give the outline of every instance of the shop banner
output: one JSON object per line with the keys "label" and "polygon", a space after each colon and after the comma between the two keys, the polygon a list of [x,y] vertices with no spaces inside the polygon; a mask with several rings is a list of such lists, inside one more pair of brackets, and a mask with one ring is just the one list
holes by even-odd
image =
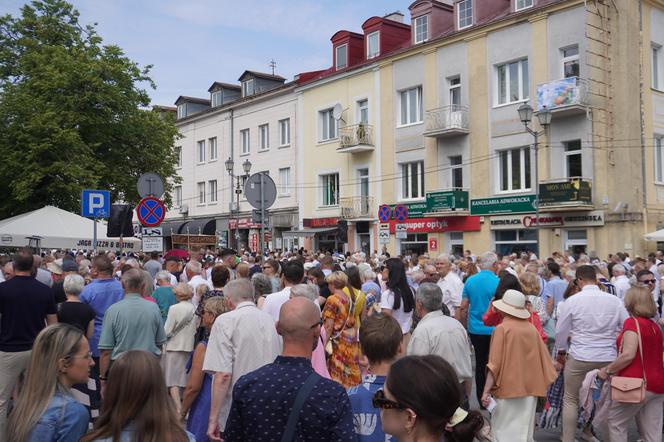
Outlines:
{"label": "shop banner", "polygon": [[[548,228],[563,227],[567,228],[604,226],[604,212],[600,210],[597,211],[582,212],[542,213],[539,214],[539,224],[541,228]],[[520,229],[535,227],[537,218],[535,214],[530,215],[512,216],[493,216],[490,220],[490,229],[495,230]]]}
{"label": "shop banner", "polygon": [[229,221],[229,229],[233,230],[237,228],[242,229],[252,229],[252,228],[256,229],[261,227],[261,225],[254,223],[251,217],[246,218],[242,218],[238,219],[231,218]]}
{"label": "shop banner", "polygon": [[535,205],[536,195],[519,195],[515,196],[510,196],[476,199],[470,200],[470,211],[471,215],[485,215],[509,213],[525,213],[534,212],[536,209]]}
{"label": "shop banner", "polygon": [[479,217],[467,216],[459,217],[439,217],[421,218],[413,220],[410,219],[403,223],[399,223],[394,220],[390,220],[390,233],[395,233],[396,225],[401,224],[406,225],[407,233],[436,233],[454,231],[477,231],[481,230]]}
{"label": "shop banner", "polygon": [[428,213],[443,212],[448,212],[454,210],[468,210],[468,191],[454,190],[452,191],[442,191],[430,192],[426,194],[426,203],[427,207],[426,209]]}
{"label": "shop banner", "polygon": [[579,94],[580,90],[577,86],[577,77],[570,77],[564,79],[548,82],[537,87],[537,109],[541,110],[545,107],[549,109],[553,109],[558,107],[578,104],[580,99]]}
{"label": "shop banner", "polygon": [[567,181],[548,183],[539,184],[539,193],[540,207],[547,205],[551,205],[575,203],[592,204],[592,194],[591,183],[589,180],[577,179],[571,179]]}
{"label": "shop banner", "polygon": [[311,228],[330,227],[337,227],[337,225],[339,218],[335,217],[329,217],[325,218],[315,218],[311,219],[307,218],[303,219],[303,227]]}

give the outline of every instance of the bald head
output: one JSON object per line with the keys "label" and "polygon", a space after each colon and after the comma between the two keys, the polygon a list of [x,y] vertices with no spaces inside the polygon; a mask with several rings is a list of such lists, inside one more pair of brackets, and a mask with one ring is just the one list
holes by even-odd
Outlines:
{"label": "bald head", "polygon": [[313,302],[307,298],[299,297],[291,299],[282,305],[277,326],[278,331],[285,341],[291,341],[295,343],[302,341],[308,345],[311,340],[312,325],[315,325],[320,319],[320,313]]}

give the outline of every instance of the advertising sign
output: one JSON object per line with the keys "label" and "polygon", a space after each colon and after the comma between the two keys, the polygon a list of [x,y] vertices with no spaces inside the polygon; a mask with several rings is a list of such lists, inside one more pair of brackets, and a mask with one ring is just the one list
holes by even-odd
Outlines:
{"label": "advertising sign", "polygon": [[[541,228],[570,227],[586,227],[603,226],[605,221],[603,211],[597,210],[598,211],[580,212],[554,213],[539,213],[539,224]],[[493,216],[490,220],[490,228],[494,230],[518,229],[531,228],[537,226],[537,219],[535,214],[508,216]]]}
{"label": "advertising sign", "polygon": [[580,89],[577,85],[577,77],[572,77],[546,83],[538,86],[537,91],[537,109],[540,110],[544,108],[552,109],[558,107],[578,104],[580,99],[579,95]]}
{"label": "advertising sign", "polygon": [[485,215],[509,213],[527,213],[536,211],[536,195],[518,195],[514,196],[509,196],[488,198],[474,199],[470,201],[470,211],[471,215]]}
{"label": "advertising sign", "polygon": [[442,191],[430,192],[426,194],[427,213],[446,212],[456,210],[468,210],[468,191],[454,190],[452,191]]}
{"label": "advertising sign", "polygon": [[[469,216],[461,216],[459,217],[432,217],[416,219],[410,219],[404,223],[408,233],[435,233],[453,231],[480,231],[480,221],[479,217]],[[397,223],[393,219],[390,223],[390,232],[395,233]]]}
{"label": "advertising sign", "polygon": [[592,204],[592,193],[591,182],[587,180],[577,179],[572,179],[568,181],[549,183],[544,183],[539,185],[539,192],[540,206],[562,204],[575,203]]}

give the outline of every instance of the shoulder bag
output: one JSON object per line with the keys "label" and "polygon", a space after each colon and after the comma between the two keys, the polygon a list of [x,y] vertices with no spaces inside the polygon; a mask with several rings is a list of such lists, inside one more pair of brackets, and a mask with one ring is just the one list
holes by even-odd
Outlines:
{"label": "shoulder bag", "polygon": [[176,328],[171,331],[172,332],[168,334],[166,338],[168,342],[191,323],[195,316],[196,309],[194,309],[188,319],[179,323],[176,327]]}
{"label": "shoulder bag", "polygon": [[352,300],[349,295],[348,300],[349,298],[350,307],[348,310],[346,319],[342,328],[334,335],[329,338],[325,347],[325,351],[328,356],[332,355],[334,347],[332,342],[338,340],[341,335],[346,328],[349,317],[353,314],[354,310],[354,305]]}
{"label": "shoulder bag", "polygon": [[[611,400],[622,403],[639,403],[644,402],[647,382],[646,379],[642,347],[642,341],[638,319],[634,318],[636,324],[638,339],[638,346],[643,373],[643,378],[638,378],[619,376],[613,376],[610,383],[611,389]],[[620,354],[622,352],[624,341],[624,335],[621,344]]]}
{"label": "shoulder bag", "polygon": [[307,398],[320,377],[314,370],[307,378],[302,386],[299,390],[288,418],[286,427],[281,439],[281,442],[290,442],[294,441],[296,426],[299,419],[299,414]]}

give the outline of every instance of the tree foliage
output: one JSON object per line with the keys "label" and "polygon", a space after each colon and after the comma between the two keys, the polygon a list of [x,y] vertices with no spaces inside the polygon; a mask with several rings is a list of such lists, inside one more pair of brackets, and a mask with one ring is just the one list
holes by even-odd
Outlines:
{"label": "tree foliage", "polygon": [[[173,118],[148,109],[150,102],[148,94],[140,85],[155,86],[149,75],[151,66],[141,67],[127,57],[118,46],[103,45],[101,38],[90,25],[83,27],[79,22],[79,12],[63,0],[36,0],[22,7],[20,17],[0,16],[0,162],[0,219],[50,204],[77,213],[79,209],[81,189],[110,189],[114,199],[134,203],[139,199],[136,188],[136,180],[142,173],[150,171],[175,180],[176,157],[173,146],[178,135]],[[167,205],[173,181],[166,179]]]}

